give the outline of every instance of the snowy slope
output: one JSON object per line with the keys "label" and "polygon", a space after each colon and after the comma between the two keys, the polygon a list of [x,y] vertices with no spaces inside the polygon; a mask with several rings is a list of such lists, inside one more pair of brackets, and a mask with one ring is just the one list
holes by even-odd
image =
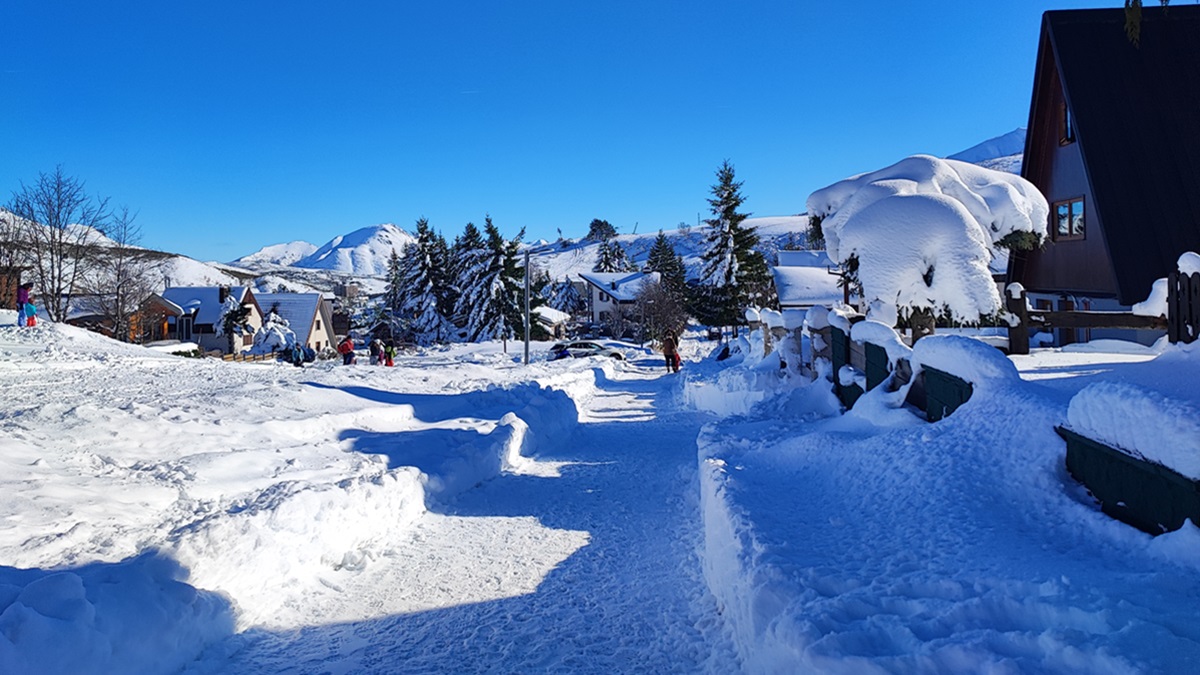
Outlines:
{"label": "snowy slope", "polygon": [[231,264],[238,266],[255,268],[264,265],[291,265],[319,250],[316,245],[303,241],[291,242],[266,246],[255,253],[234,260]]}
{"label": "snowy slope", "polygon": [[984,161],[1023,153],[1026,139],[1026,128],[1018,128],[1007,133],[980,143],[967,149],[951,155],[947,158],[973,163],[979,163]]}
{"label": "snowy slope", "polygon": [[346,235],[336,237],[312,253],[295,262],[294,267],[334,271],[357,276],[380,276],[386,273],[387,264],[392,252],[401,253],[404,246],[415,241],[413,236],[393,224],[388,223],[359,229]]}
{"label": "snowy slope", "polygon": [[[576,281],[580,273],[590,273],[595,265],[599,247],[599,243],[583,240],[567,240],[563,242],[540,243],[531,246],[531,259],[555,280],[560,280],[569,275]],[[775,253],[788,245],[803,242],[808,228],[807,216],[795,216],[748,218],[743,226],[755,228],[760,237],[760,248],[767,256],[768,264],[774,264]],[[706,226],[666,229],[664,233],[684,262],[689,278],[699,277],[702,265],[701,257],[705,249]],[[645,233],[618,235],[615,240],[625,247],[631,261],[638,266],[645,264],[658,233],[656,229]]]}

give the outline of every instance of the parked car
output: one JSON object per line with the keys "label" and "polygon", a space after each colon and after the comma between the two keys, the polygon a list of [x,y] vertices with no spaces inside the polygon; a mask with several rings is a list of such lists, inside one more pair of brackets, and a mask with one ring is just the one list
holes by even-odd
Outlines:
{"label": "parked car", "polygon": [[554,344],[550,349],[552,360],[567,358],[582,358],[592,356],[604,356],[624,361],[624,355],[620,350],[587,341],[574,341]]}

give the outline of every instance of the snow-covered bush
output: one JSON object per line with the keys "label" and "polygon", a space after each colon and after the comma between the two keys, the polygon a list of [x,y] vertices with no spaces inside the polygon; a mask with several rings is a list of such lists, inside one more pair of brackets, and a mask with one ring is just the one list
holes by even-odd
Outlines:
{"label": "snow-covered bush", "polygon": [[808,212],[819,220],[829,256],[858,279],[869,317],[893,326],[899,317],[917,310],[947,312],[960,321],[972,322],[1001,311],[1002,303],[989,269],[990,263],[1012,245],[1036,243],[1045,236],[1049,206],[1034,185],[1017,176],[958,161],[917,155],[881,170],[850,178],[813,193],[807,200]]}
{"label": "snow-covered bush", "polygon": [[917,342],[912,348],[912,360],[914,373],[925,367],[931,367],[951,374],[973,385],[976,391],[991,388],[996,385],[1007,385],[1019,382],[1020,377],[1014,364],[999,350],[981,341],[959,335],[937,335],[927,337]]}
{"label": "snow-covered bush", "polygon": [[296,335],[290,328],[290,323],[275,312],[271,310],[264,319],[263,327],[255,333],[253,346],[250,351],[254,354],[264,354],[291,349],[296,341]]}

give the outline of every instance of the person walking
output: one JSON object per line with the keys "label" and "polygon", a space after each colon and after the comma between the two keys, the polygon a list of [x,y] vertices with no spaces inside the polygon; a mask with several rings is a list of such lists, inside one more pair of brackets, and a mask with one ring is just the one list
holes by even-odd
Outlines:
{"label": "person walking", "polygon": [[346,366],[353,365],[355,356],[354,351],[354,344],[353,340],[350,336],[346,336],[338,345],[337,350],[343,357],[343,365]]}
{"label": "person walking", "polygon": [[385,366],[390,367],[394,367],[394,360],[397,353],[394,343],[390,342],[384,347]]}
{"label": "person walking", "polygon": [[667,331],[662,342],[662,350],[667,370],[674,373],[679,371],[680,358],[678,352],[678,343],[673,331]]}
{"label": "person walking", "polygon": [[32,282],[27,282],[18,286],[16,293],[16,303],[18,312],[17,327],[24,327],[28,325],[27,319],[28,317],[28,307],[30,304],[31,296]]}

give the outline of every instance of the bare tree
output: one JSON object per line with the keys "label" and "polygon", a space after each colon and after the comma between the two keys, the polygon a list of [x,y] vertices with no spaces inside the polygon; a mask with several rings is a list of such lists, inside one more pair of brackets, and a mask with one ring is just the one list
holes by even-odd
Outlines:
{"label": "bare tree", "polygon": [[52,321],[61,321],[65,319],[78,282],[94,261],[89,254],[92,246],[101,239],[109,217],[107,198],[87,197],[83,180],[66,175],[59,165],[52,174],[41,173],[33,185],[21,184],[21,189],[13,194],[8,210],[18,218],[19,238],[26,249],[41,301]]}
{"label": "bare tree", "polygon": [[688,317],[685,307],[678,297],[659,281],[645,283],[638,292],[636,299],[635,310],[642,320],[643,339],[648,338],[655,341],[660,341],[668,330],[678,334],[686,324]]}
{"label": "bare tree", "polygon": [[100,316],[105,329],[111,329],[114,338],[125,341],[140,339],[140,327],[132,325],[136,313],[143,301],[160,287],[162,255],[136,246],[141,238],[141,227],[135,223],[136,215],[123,205],[113,214],[107,236],[112,244],[104,246],[96,246],[87,254],[94,264],[81,286],[82,291],[78,303],[80,308]]}

